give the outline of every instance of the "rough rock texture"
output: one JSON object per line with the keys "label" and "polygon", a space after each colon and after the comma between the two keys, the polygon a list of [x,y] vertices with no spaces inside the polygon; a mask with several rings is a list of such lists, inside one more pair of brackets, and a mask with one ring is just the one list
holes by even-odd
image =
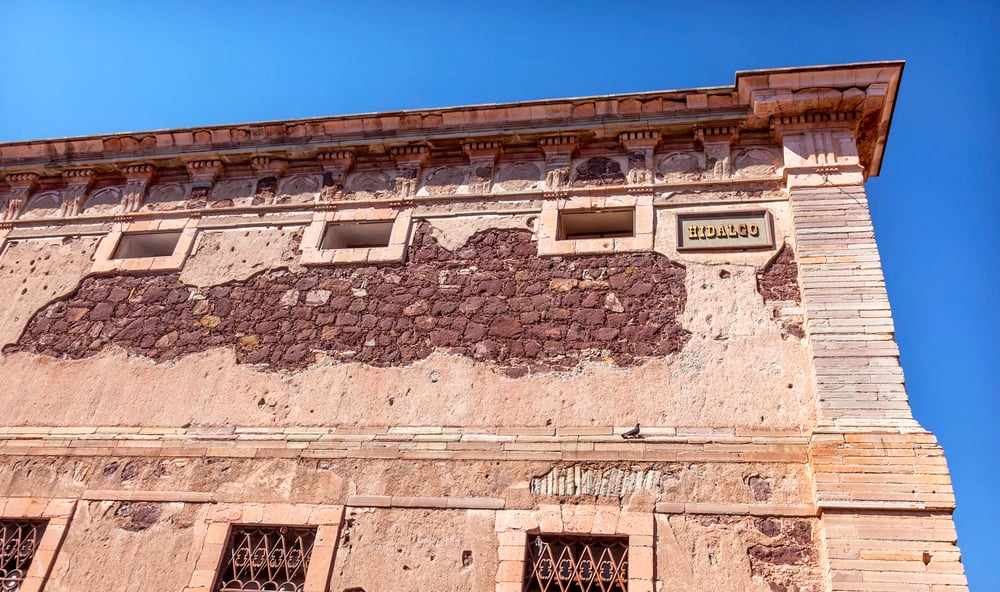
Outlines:
{"label": "rough rock texture", "polygon": [[758,276],[758,290],[764,299],[770,301],[792,301],[796,303],[800,301],[800,293],[798,281],[798,267],[791,247],[785,244],[774,258]]}
{"label": "rough rock texture", "polygon": [[658,254],[630,254],[540,259],[527,231],[483,231],[454,252],[442,248],[432,237],[428,225],[419,226],[403,266],[319,268],[298,274],[280,270],[202,290],[184,285],[176,275],[88,277],[76,293],[45,308],[35,316],[19,343],[20,349],[62,358],[88,358],[112,343],[134,354],[162,361],[220,346],[235,346],[239,361],[279,369],[303,368],[315,362],[317,350],[338,361],[359,361],[376,366],[406,365],[439,350],[497,364],[513,376],[550,369],[570,369],[587,359],[611,361],[625,366],[678,352],[688,339],[677,318],[685,306],[684,270]]}
{"label": "rough rock texture", "polygon": [[100,239],[92,237],[38,239],[8,241],[0,257],[0,292],[3,296],[3,305],[0,309],[0,346],[16,342],[32,314],[47,303],[74,290],[93,264],[92,256]]}
{"label": "rough rock texture", "polygon": [[750,592],[820,592],[825,589],[819,557],[818,520],[804,518],[748,517],[705,515],[656,515],[658,581],[663,582],[662,592],[711,592],[735,590]]}
{"label": "rough rock texture", "polygon": [[99,584],[101,589],[128,592],[176,592],[187,585],[205,534],[208,506],[199,504],[169,503],[139,503],[108,501],[80,501],[62,547],[56,558],[51,577],[44,589],[48,591],[61,592],[92,590]]}
{"label": "rough rock texture", "polygon": [[342,528],[329,590],[338,591],[360,588],[370,591],[391,589],[395,592],[438,590],[494,590],[498,563],[494,511],[445,511],[390,509],[376,512],[356,510],[349,513]]}

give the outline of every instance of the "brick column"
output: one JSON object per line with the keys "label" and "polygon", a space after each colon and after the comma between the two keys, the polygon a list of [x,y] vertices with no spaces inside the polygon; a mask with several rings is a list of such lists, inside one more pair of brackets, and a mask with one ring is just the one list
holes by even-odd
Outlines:
{"label": "brick column", "polygon": [[822,516],[830,566],[831,590],[959,591],[967,589],[951,517],[955,504],[944,456],[935,439],[913,419],[907,398],[886,290],[863,183],[864,177],[855,142],[855,115],[849,112],[775,118],[775,129],[782,141],[808,338],[811,348],[818,423],[810,444],[810,461],[815,481],[816,502]]}

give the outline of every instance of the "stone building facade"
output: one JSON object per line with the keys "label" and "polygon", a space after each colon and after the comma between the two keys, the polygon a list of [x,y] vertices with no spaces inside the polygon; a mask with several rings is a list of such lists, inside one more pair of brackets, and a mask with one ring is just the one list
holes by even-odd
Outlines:
{"label": "stone building facade", "polygon": [[863,184],[880,169],[902,67],[894,62],[737,73],[735,86],[0,144],[0,376],[0,532],[4,548],[0,576],[24,591],[144,590],[465,591],[958,591],[967,589],[952,520],[954,500],[942,449],[911,417]]}

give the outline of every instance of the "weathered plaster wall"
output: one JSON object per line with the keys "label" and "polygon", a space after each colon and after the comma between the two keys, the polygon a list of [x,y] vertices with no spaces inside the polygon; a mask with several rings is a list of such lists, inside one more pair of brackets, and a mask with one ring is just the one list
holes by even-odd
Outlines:
{"label": "weathered plaster wall", "polygon": [[80,592],[86,590],[115,590],[125,592],[176,592],[186,585],[194,568],[207,526],[204,521],[209,507],[202,504],[130,502],[124,501],[80,501],[54,566],[45,590],[57,592]]}
{"label": "weathered plaster wall", "polygon": [[[204,233],[181,275],[149,275],[87,278],[76,292],[41,309],[15,353],[8,347],[0,365],[11,386],[0,394],[12,411],[11,420],[28,425],[278,425],[288,422],[301,425],[632,425],[800,427],[812,422],[805,347],[776,320],[773,305],[760,297],[757,275],[765,287],[795,285],[789,274],[772,274],[775,266],[687,262],[686,270],[653,253],[538,259],[526,230],[479,230],[452,252],[438,244],[435,234],[454,245],[468,229],[436,221],[418,227],[406,265],[301,269],[293,265],[298,227]],[[513,389],[545,395],[524,398],[515,409],[507,404]],[[519,227],[531,221],[511,216],[502,225]],[[67,362],[27,351],[86,359]],[[783,253],[781,270],[796,269]]]}
{"label": "weathered plaster wall", "polygon": [[748,592],[819,592],[825,589],[824,572],[821,566],[822,552],[819,533],[819,521],[813,518],[750,517],[717,515],[677,515],[656,515],[657,566],[658,582],[662,582],[662,592],[711,592],[737,590]]}
{"label": "weathered plaster wall", "polygon": [[329,589],[339,591],[359,587],[367,591],[389,589],[401,592],[433,590],[493,590],[498,561],[496,538],[494,534],[494,512],[481,510],[448,511],[395,509],[374,511],[354,509],[347,514],[342,530]]}
{"label": "weathered plaster wall", "polygon": [[245,280],[268,269],[285,268],[302,271],[298,263],[299,255],[299,245],[302,235],[302,226],[273,228],[241,228],[222,230],[207,230],[199,232],[192,254],[188,258],[179,276],[180,282],[192,286],[204,288],[232,281]]}
{"label": "weathered plaster wall", "polygon": [[0,245],[0,294],[3,304],[0,308],[0,347],[16,342],[29,319],[46,304],[75,290],[81,280],[89,271],[93,263],[92,257],[100,238],[92,237],[58,237],[42,239],[9,240]]}

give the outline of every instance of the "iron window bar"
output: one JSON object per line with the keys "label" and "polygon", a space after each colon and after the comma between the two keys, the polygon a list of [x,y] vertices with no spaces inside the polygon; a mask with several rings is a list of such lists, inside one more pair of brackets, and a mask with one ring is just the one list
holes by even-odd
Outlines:
{"label": "iron window bar", "polygon": [[628,540],[624,538],[610,538],[543,535],[529,535],[528,542],[524,592],[627,592],[628,574]]}
{"label": "iron window bar", "polygon": [[34,556],[46,525],[46,521],[18,520],[9,520],[0,520],[0,568],[0,590],[7,592],[13,592],[20,589]]}
{"label": "iron window bar", "polygon": [[299,528],[284,526],[236,526],[231,527],[229,541],[215,588],[216,592],[268,591],[293,592],[303,592],[306,572],[316,536],[316,528]]}

